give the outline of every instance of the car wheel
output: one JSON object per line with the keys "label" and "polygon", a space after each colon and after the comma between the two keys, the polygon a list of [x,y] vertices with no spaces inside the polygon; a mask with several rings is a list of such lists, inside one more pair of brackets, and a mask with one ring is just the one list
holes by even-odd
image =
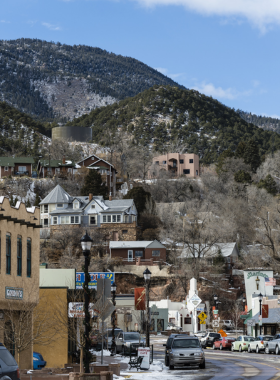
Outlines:
{"label": "car wheel", "polygon": [[248,347],[248,353],[251,353],[252,351],[250,345]]}
{"label": "car wheel", "polygon": [[234,346],[232,344],[231,349],[231,351],[234,352]]}
{"label": "car wheel", "polygon": [[256,351],[257,355],[259,352],[259,348],[260,347],[256,346]]}
{"label": "car wheel", "polygon": [[205,361],[205,360],[200,364],[199,365],[200,370],[201,369],[205,369],[206,368]]}
{"label": "car wheel", "polygon": [[174,365],[170,365],[169,363],[169,368],[170,370],[174,370]]}
{"label": "car wheel", "polygon": [[239,352],[242,352],[242,346],[240,344],[239,348]]}
{"label": "car wheel", "polygon": [[223,350],[223,347],[221,343],[219,348],[221,349],[219,350]]}
{"label": "car wheel", "polygon": [[275,354],[278,355],[279,355],[279,348],[278,344],[275,348]]}
{"label": "car wheel", "polygon": [[165,358],[165,366],[167,366],[168,368],[169,364],[169,360],[167,356]]}
{"label": "car wheel", "polygon": [[270,352],[269,351],[269,347],[267,345],[265,348],[265,354],[269,354]]}

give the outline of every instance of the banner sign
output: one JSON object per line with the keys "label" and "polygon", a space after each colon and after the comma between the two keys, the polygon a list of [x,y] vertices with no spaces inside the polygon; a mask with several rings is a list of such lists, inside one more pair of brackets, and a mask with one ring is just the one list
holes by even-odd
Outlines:
{"label": "banner sign", "polygon": [[[73,318],[83,318],[85,317],[84,310],[84,303],[82,302],[70,302],[68,305],[68,317]],[[95,304],[91,303],[89,305],[89,311],[92,318],[96,314],[94,311],[94,305]]]}
{"label": "banner sign", "polygon": [[135,310],[146,310],[146,299],[145,294],[146,296],[146,292],[145,288],[136,288],[134,289],[135,305]]}
{"label": "banner sign", "polygon": [[[90,272],[89,274],[90,276],[89,289],[97,289],[97,279],[102,279],[102,278],[111,280],[111,285],[114,283],[115,279],[115,273],[109,272]],[[82,289],[85,278],[85,276],[84,272],[77,272],[76,275],[76,289]]]}
{"label": "banner sign", "polygon": [[22,288],[6,287],[5,290],[5,298],[7,299],[22,300],[23,298],[23,290]]}
{"label": "banner sign", "polygon": [[269,305],[262,305],[262,318],[268,318],[269,314]]}

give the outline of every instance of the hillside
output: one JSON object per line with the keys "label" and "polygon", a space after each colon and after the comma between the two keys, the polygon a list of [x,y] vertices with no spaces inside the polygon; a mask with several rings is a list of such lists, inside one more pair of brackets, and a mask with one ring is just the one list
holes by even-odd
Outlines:
{"label": "hillside", "polygon": [[167,86],[156,86],[130,98],[123,100],[118,103],[97,109],[86,115],[72,121],[69,125],[91,126],[93,130],[94,142],[100,142],[106,133],[106,129],[127,131],[133,138],[136,144],[148,145],[153,144],[156,151],[163,152],[169,150],[169,145],[175,141],[185,146],[188,152],[198,153],[204,163],[210,163],[215,161],[220,153],[227,149],[235,150],[240,140],[247,141],[251,138],[255,139],[262,155],[269,151],[274,143],[274,149],[280,149],[280,136],[276,133],[266,131],[246,121],[234,110],[227,107],[211,97],[206,96],[196,91]]}
{"label": "hillside", "polygon": [[280,133],[280,121],[279,119],[265,116],[257,115],[242,111],[238,110],[237,112],[239,113],[242,118],[246,121],[262,128],[269,131],[273,131],[279,133]]}
{"label": "hillside", "polygon": [[133,96],[157,84],[170,85],[177,85],[174,81],[136,59],[114,54],[98,48],[80,45],[71,46],[63,44],[43,41],[36,39],[25,39],[21,39],[8,41],[0,40],[0,100],[8,102],[16,108],[40,119],[49,121],[55,118],[65,122],[76,116],[80,116],[98,107],[113,103],[118,100]]}
{"label": "hillside", "polygon": [[46,139],[49,133],[43,124],[34,120],[28,115],[21,112],[4,102],[0,102],[0,155],[5,155],[5,156],[14,154],[26,156],[27,155],[32,155],[36,157],[39,153],[40,147],[44,139]]}

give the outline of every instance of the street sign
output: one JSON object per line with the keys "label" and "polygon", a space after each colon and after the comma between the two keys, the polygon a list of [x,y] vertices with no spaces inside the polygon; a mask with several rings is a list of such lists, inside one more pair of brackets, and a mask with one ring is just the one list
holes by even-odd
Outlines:
{"label": "street sign", "polygon": [[258,318],[261,322],[262,319],[262,315],[259,315]]}
{"label": "street sign", "polygon": [[207,317],[207,315],[203,312],[201,312],[198,316],[198,318],[202,321],[204,321]]}
{"label": "street sign", "polygon": [[215,327],[219,327],[219,321],[215,320],[212,321],[212,326]]}
{"label": "street sign", "polygon": [[219,334],[223,337],[226,337],[227,335],[225,331],[221,329],[218,333],[221,333]]}
{"label": "street sign", "polygon": [[213,314],[216,315],[214,314],[218,314],[218,310],[213,310]]}
{"label": "street sign", "polygon": [[195,309],[197,309],[197,311],[204,311],[204,307],[203,306],[199,306]]}
{"label": "street sign", "polygon": [[202,324],[206,324],[206,323],[205,319],[204,321],[200,321],[201,326]]}
{"label": "street sign", "polygon": [[202,301],[198,295],[194,294],[190,299],[189,301],[190,305],[192,305],[194,308],[198,306]]}
{"label": "street sign", "polygon": [[251,319],[247,321],[247,326],[252,327],[256,326],[255,325],[255,320],[253,319]]}
{"label": "street sign", "polygon": [[215,314],[214,317],[216,320],[219,320],[219,318],[218,314]]}

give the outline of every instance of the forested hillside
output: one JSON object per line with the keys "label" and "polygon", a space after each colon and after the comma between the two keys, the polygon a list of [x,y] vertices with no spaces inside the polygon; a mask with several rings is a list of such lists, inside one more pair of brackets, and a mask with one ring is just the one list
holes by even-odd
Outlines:
{"label": "forested hillside", "polygon": [[239,113],[242,118],[246,121],[262,128],[266,130],[273,131],[280,133],[280,121],[279,119],[265,116],[257,116],[257,115],[242,111],[238,110],[237,112]]}
{"label": "forested hillside", "polygon": [[4,102],[0,102],[0,155],[8,155],[15,154],[24,156],[29,155],[38,156],[43,141],[49,133],[43,124],[34,120],[28,115],[21,112]]}
{"label": "forested hillside", "polygon": [[246,121],[234,110],[227,107],[211,97],[206,96],[196,91],[167,86],[156,86],[131,98],[123,100],[118,103],[97,109],[86,115],[72,121],[69,125],[92,126],[94,141],[98,142],[102,141],[109,131],[126,131],[133,139],[135,144],[146,145],[152,144],[157,151],[166,152],[175,141],[185,147],[187,151],[199,154],[205,164],[216,161],[220,153],[227,149],[235,151],[240,140],[247,141],[254,137],[262,155],[270,151],[272,146],[276,149],[280,149],[280,136],[276,133],[266,131]]}
{"label": "forested hillside", "polygon": [[113,103],[118,100],[133,96],[157,84],[177,85],[174,81],[136,59],[114,54],[101,49],[82,45],[74,46],[51,42],[42,41],[37,39],[23,39],[6,41],[0,40],[0,100],[5,101],[17,108],[42,120],[52,120],[56,118],[64,122],[98,107]]}

